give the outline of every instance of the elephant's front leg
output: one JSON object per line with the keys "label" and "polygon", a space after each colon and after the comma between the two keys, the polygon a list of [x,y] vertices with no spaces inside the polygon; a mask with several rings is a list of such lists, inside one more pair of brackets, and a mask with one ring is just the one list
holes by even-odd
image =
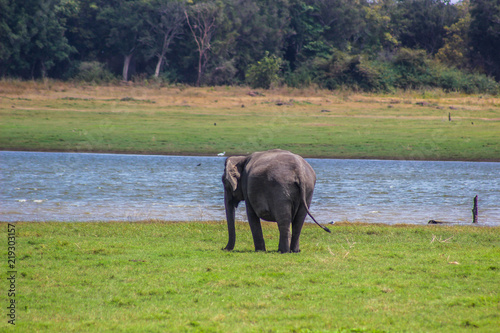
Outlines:
{"label": "elephant's front leg", "polygon": [[261,223],[260,219],[250,205],[246,202],[246,207],[247,215],[252,234],[254,242],[255,251],[266,251],[265,243],[262,230]]}

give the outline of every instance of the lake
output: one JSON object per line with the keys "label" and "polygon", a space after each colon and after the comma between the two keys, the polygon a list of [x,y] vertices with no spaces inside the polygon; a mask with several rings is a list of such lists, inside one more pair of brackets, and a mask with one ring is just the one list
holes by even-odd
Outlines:
{"label": "lake", "polygon": [[[194,221],[225,220],[222,180],[225,157],[98,154],[74,153],[0,152],[0,221],[138,221],[152,219],[175,221]],[[473,196],[479,195],[479,225],[500,226],[500,162],[462,162],[306,159],[316,171],[317,180],[311,211],[320,223],[343,221],[394,224],[398,223],[425,224],[431,219],[467,224],[472,223]],[[246,220],[243,202],[237,212],[237,219]]]}

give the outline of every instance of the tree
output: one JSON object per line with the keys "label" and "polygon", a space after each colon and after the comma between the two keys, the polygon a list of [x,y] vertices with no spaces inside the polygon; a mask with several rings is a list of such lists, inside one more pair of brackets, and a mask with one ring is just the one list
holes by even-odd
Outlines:
{"label": "tree", "polygon": [[199,3],[191,7],[189,13],[184,11],[185,16],[190,30],[196,43],[198,50],[198,71],[196,85],[200,87],[202,76],[205,70],[208,59],[208,53],[211,47],[211,41],[216,29],[216,20],[219,10],[214,2],[208,2],[204,3]]}
{"label": "tree", "polygon": [[69,55],[76,50],[69,45],[65,33],[66,29],[64,20],[60,15],[61,4],[60,0],[26,0],[22,4],[17,1],[4,1],[0,3],[2,14],[0,22],[0,59],[2,63],[0,67],[0,75],[13,75],[26,78],[47,77],[50,70],[60,63],[69,59]]}
{"label": "tree", "polygon": [[155,68],[155,77],[159,77],[162,66],[166,61],[166,53],[170,50],[170,46],[174,39],[180,36],[183,32],[183,25],[186,20],[185,11],[185,3],[180,0],[157,0],[150,3],[149,14],[146,20],[150,29],[145,31],[145,36],[141,38],[141,42],[148,46],[148,52],[158,59]]}
{"label": "tree", "polygon": [[394,0],[386,0],[382,2],[362,0],[293,0],[290,8],[291,16],[291,28],[285,60],[288,60],[292,71],[297,70],[310,73],[316,58],[329,59],[335,50],[355,54],[367,52],[375,54],[384,47],[395,45],[395,40],[390,33],[389,24],[390,18],[385,4]]}
{"label": "tree", "polygon": [[286,39],[289,33],[290,18],[289,11],[289,5],[287,0],[225,0],[225,6],[218,16],[217,27],[217,33],[212,44],[211,52],[214,57],[212,64],[215,69],[212,73],[219,73],[223,69],[228,76],[231,72],[236,76],[235,80],[244,81],[246,77],[246,72],[249,65],[254,63],[264,55],[266,51],[279,57],[285,49]]}
{"label": "tree", "polygon": [[356,46],[359,52],[370,55],[373,59],[381,50],[392,50],[399,44],[398,40],[394,37],[390,22],[390,12],[394,5],[394,0],[382,0],[380,1],[375,1],[363,7],[364,11],[364,19],[365,23],[360,33],[360,37]]}
{"label": "tree", "polygon": [[13,9],[12,3],[7,0],[0,0],[0,11],[2,14],[0,17],[0,65],[0,73],[4,72],[7,68],[4,65],[6,61],[10,58],[14,51],[12,47],[12,43],[13,33],[11,25],[14,7]]}
{"label": "tree", "polygon": [[449,65],[464,69],[469,67],[470,63],[470,52],[471,54],[470,46],[469,33],[471,18],[469,7],[469,0],[465,0],[456,5],[459,10],[460,19],[449,27],[445,27],[446,34],[444,38],[444,45],[440,48],[435,57],[440,61]]}
{"label": "tree", "polygon": [[285,56],[289,63],[291,70],[295,70],[298,66],[300,62],[305,60],[310,57],[319,54],[327,55],[331,50],[331,48],[322,37],[327,27],[320,23],[315,16],[318,12],[318,8],[301,0],[296,0],[290,7],[290,29],[287,40],[287,47]]}
{"label": "tree", "polygon": [[318,11],[314,15],[318,21],[324,28],[323,37],[330,47],[344,51],[349,51],[353,45],[355,45],[360,37],[365,25],[364,14],[364,7],[367,6],[367,1],[363,0],[314,0],[313,2]]}
{"label": "tree", "polygon": [[500,53],[499,49],[500,41],[500,1],[496,0],[471,0],[471,16],[470,31],[469,35],[474,54],[475,66],[480,68],[489,75],[493,75],[498,80],[500,80]]}
{"label": "tree", "polygon": [[[77,52],[73,57],[79,61],[87,61],[106,60],[107,54],[104,52],[107,51],[107,38],[109,34],[110,26],[97,19],[107,4],[107,0],[95,0],[91,1],[83,0],[75,0],[75,10],[67,10],[66,18],[68,27],[67,35],[70,44],[76,48]],[[66,4],[72,3],[67,0]]]}
{"label": "tree", "polygon": [[107,26],[107,45],[115,52],[119,54],[123,57],[123,64],[122,77],[125,82],[129,77],[129,69],[132,58],[141,45],[140,41],[145,31],[145,22],[144,13],[146,9],[145,2],[138,0],[113,0],[107,2],[100,12],[97,17],[99,23]]}
{"label": "tree", "polygon": [[34,57],[35,65],[38,61],[40,65],[40,72],[42,77],[47,77],[48,71],[54,67],[56,63],[68,59],[69,55],[75,51],[74,47],[70,46],[64,34],[66,29],[63,20],[58,17],[60,9],[60,0],[41,0],[39,9],[36,12],[30,24],[34,26],[32,32],[33,35],[31,43],[34,44],[31,52]]}
{"label": "tree", "polygon": [[458,19],[457,8],[446,0],[399,0],[394,8],[391,12],[391,24],[402,47],[426,50],[430,54],[435,54],[444,44],[444,37],[446,33],[445,27],[454,24]]}

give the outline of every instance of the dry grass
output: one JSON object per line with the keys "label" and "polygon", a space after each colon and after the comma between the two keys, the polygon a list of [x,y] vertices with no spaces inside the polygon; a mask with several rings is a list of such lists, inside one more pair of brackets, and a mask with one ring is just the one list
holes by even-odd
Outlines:
{"label": "dry grass", "polygon": [[124,98],[147,99],[155,102],[157,106],[194,106],[210,108],[241,108],[241,106],[272,105],[280,103],[285,107],[292,105],[329,107],[328,111],[339,111],[354,105],[360,109],[370,109],[380,103],[382,108],[390,105],[405,109],[412,109],[420,101],[424,101],[425,107],[451,107],[473,110],[486,107],[500,107],[500,97],[477,95],[468,95],[438,91],[425,92],[413,91],[408,92],[400,91],[390,95],[382,94],[358,93],[350,91],[332,91],[312,88],[300,89],[283,87],[270,90],[253,90],[247,87],[196,87],[174,86],[168,87],[135,85],[96,86],[48,80],[44,81],[29,81],[1,80],[0,85],[0,97],[23,98],[34,100],[55,100],[63,98],[96,99]]}

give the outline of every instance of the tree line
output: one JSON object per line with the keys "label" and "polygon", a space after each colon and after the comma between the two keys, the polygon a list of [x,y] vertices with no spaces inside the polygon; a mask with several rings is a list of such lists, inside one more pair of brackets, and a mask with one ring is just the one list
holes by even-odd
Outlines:
{"label": "tree line", "polygon": [[293,87],[317,86],[330,89],[342,87],[370,91],[435,87],[453,91],[498,93],[500,77],[500,0],[465,0],[455,3],[446,0],[129,0],[0,0],[0,77],[28,79],[49,78],[103,82],[134,79],[198,85],[229,85],[248,84],[255,87],[268,88],[276,84],[286,84]]}

